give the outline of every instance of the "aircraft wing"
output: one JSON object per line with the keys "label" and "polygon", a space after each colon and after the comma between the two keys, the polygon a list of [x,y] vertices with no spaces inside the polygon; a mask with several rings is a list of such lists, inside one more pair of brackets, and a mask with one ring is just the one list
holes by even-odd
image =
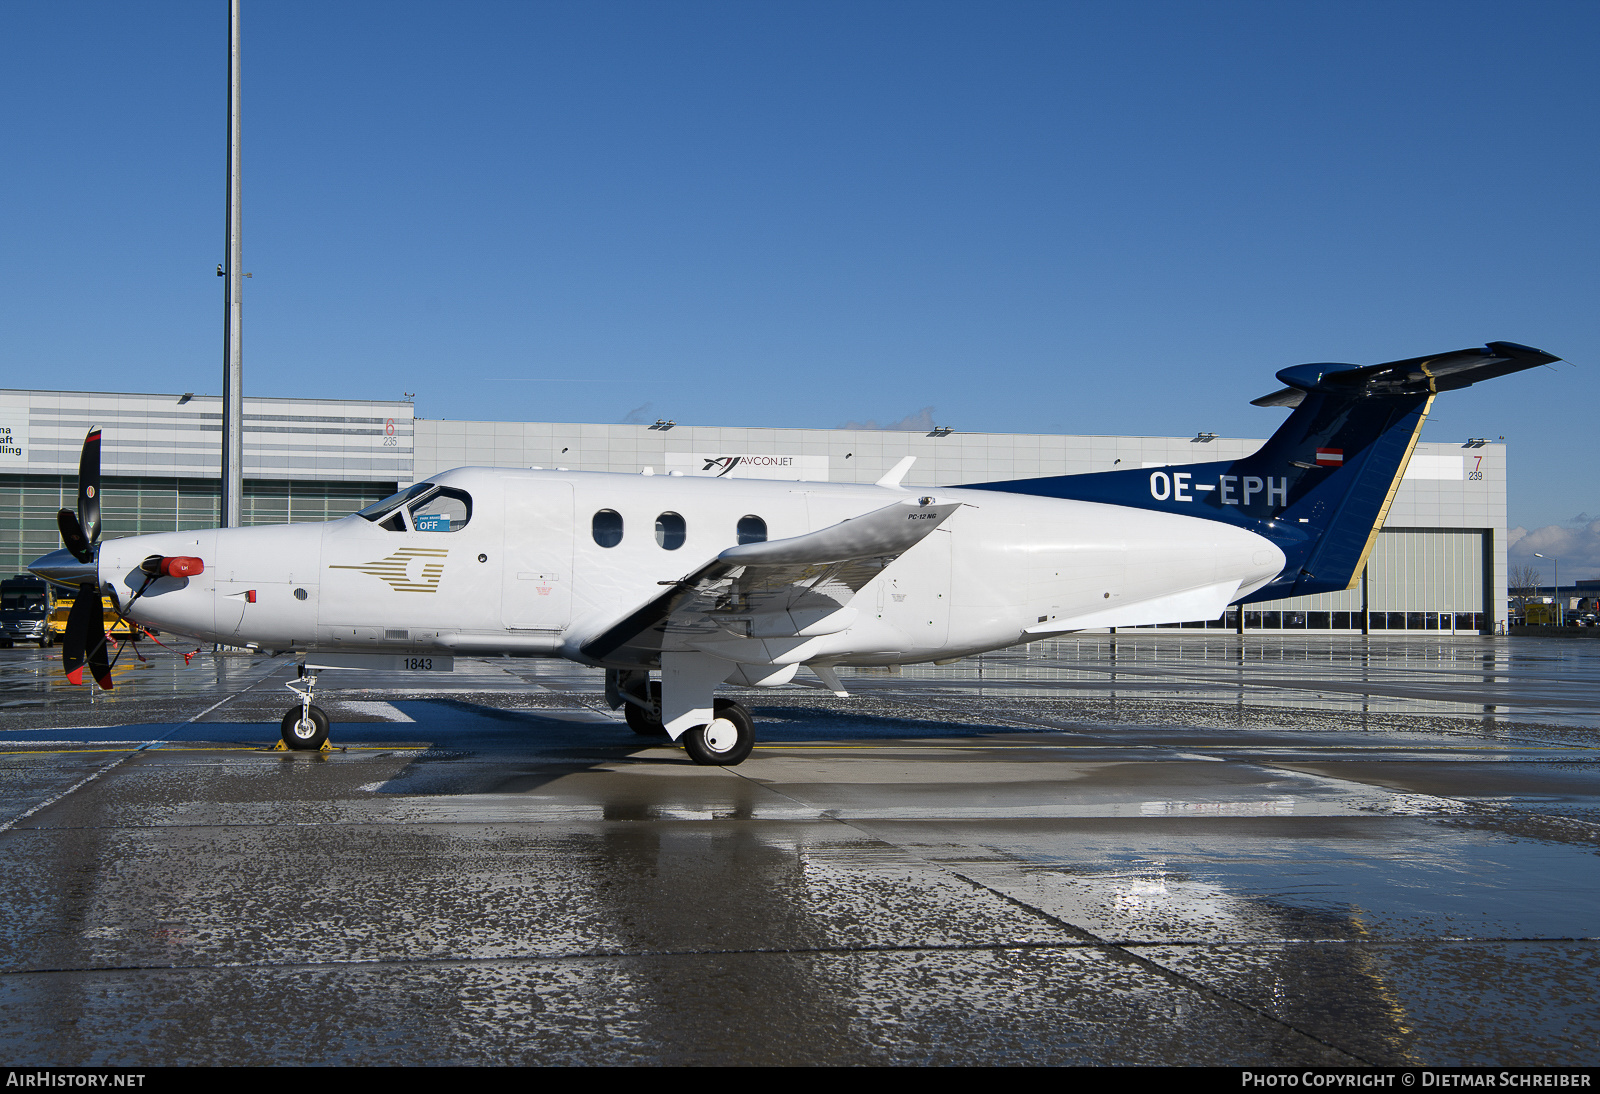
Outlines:
{"label": "aircraft wing", "polygon": [[588,657],[651,663],[665,650],[691,648],[695,638],[791,638],[832,633],[847,628],[857,615],[847,602],[882,570],[942,524],[962,503],[934,504],[931,499],[906,500],[798,537],[731,547],[684,578],[660,583],[669,588],[581,644],[581,651]]}

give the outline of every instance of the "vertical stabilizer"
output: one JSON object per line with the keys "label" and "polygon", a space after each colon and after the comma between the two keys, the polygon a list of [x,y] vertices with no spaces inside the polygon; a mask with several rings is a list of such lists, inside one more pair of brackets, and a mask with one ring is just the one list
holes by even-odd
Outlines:
{"label": "vertical stabilizer", "polygon": [[1234,523],[1271,539],[1284,551],[1288,563],[1276,578],[1243,600],[1265,600],[1345,589],[1357,582],[1393,501],[1436,393],[1560,360],[1551,354],[1514,343],[1492,342],[1483,347],[1377,365],[1309,364],[1286,368],[1276,375],[1287,387],[1254,401],[1256,405],[1292,407],[1290,416],[1259,451],[1238,460],[980,484],[969,487],[1145,508]]}

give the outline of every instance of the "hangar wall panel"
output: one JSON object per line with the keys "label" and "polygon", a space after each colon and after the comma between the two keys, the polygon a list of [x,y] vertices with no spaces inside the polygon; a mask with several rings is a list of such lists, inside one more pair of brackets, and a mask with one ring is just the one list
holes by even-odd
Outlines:
{"label": "hangar wall panel", "polygon": [[[216,527],[220,521],[220,485],[218,480],[102,477],[102,540],[159,532]],[[23,573],[27,563],[61,546],[55,513],[62,508],[75,509],[77,481],[76,476],[32,476],[0,475],[0,575]],[[344,516],[395,492],[395,483],[377,483],[246,480],[241,524],[248,526],[326,521]]]}

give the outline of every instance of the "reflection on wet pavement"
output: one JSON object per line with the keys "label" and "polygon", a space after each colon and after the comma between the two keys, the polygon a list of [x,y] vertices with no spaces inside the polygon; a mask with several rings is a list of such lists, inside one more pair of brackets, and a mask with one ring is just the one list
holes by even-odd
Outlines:
{"label": "reflection on wet pavement", "polygon": [[33,651],[0,651],[0,860],[8,880],[0,917],[0,1046],[27,1063],[951,1063],[1498,1064],[1589,1063],[1600,1026],[1600,736],[1584,696],[1600,670],[1600,643],[1467,639],[1250,641],[1116,635],[1064,640],[945,668],[856,673],[848,701],[812,691],[747,692],[763,743],[738,769],[695,768],[676,748],[636,738],[601,701],[599,675],[576,666],[517,660],[472,661],[437,682],[347,674],[325,692],[341,751],[318,755],[271,753],[292,664],[239,655],[157,658],[128,671],[110,701],[49,683],[50,661]]}
{"label": "reflection on wet pavement", "polygon": [[894,690],[896,683],[916,681],[923,696],[931,685],[941,692],[999,698],[1011,695],[1242,704],[1337,712],[1429,714],[1600,727],[1600,711],[1592,699],[1600,683],[1600,658],[1589,642],[1548,639],[1436,638],[1240,638],[1229,635],[1174,638],[1145,629],[1123,634],[1073,636],[973,658],[951,667],[913,666],[876,679],[873,690]]}

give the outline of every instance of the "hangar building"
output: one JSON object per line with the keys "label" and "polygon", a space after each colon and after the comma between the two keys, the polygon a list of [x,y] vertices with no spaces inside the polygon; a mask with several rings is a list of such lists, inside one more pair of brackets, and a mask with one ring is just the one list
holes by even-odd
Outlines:
{"label": "hangar building", "polygon": [[[467,465],[786,479],[798,481],[874,482],[906,454],[918,457],[905,484],[926,487],[1238,458],[1259,448],[1261,439],[1086,436],[689,426],[669,422],[629,425],[417,419],[411,402],[249,398],[244,399],[244,524],[332,520],[442,470]],[[220,397],[0,389],[0,574],[22,573],[26,563],[60,545],[54,513],[75,506],[77,461],[84,434],[93,425],[103,426],[102,503],[105,537],[217,525],[220,518]],[[1190,622],[1183,627],[1280,631],[1494,633],[1506,620],[1506,452],[1503,444],[1419,443],[1358,587],[1344,592],[1248,605],[1220,620]]]}

